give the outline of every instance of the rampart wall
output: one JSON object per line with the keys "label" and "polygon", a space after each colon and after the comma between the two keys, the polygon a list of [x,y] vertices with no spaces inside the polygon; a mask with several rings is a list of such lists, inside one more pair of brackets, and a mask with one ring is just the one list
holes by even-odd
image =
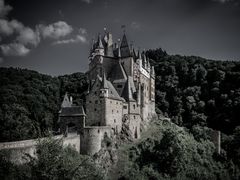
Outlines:
{"label": "rampart wall", "polygon": [[[0,143],[0,150],[5,150],[9,156],[10,161],[15,162],[13,163],[19,164],[27,162],[27,160],[25,154],[28,154],[34,157],[35,155],[36,157],[36,146],[39,140],[40,141],[44,139],[42,138],[40,139],[33,139],[20,141],[10,142]],[[67,137],[63,137],[62,135],[55,136],[52,138],[57,139],[63,138],[63,145],[66,146],[70,145],[76,149],[76,151],[80,152],[80,137],[78,134],[74,133],[69,133]]]}

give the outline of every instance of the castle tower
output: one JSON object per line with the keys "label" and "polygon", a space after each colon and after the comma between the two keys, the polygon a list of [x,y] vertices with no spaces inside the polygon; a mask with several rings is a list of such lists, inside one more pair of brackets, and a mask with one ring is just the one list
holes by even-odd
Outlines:
{"label": "castle tower", "polygon": [[107,83],[106,76],[104,72],[103,75],[101,85],[100,93],[100,97],[106,97],[107,99],[108,95],[108,88],[109,90]]}
{"label": "castle tower", "polygon": [[104,55],[104,49],[101,38],[101,37],[100,33],[98,36],[98,40],[96,44],[96,47],[94,51],[95,55],[105,56]]}

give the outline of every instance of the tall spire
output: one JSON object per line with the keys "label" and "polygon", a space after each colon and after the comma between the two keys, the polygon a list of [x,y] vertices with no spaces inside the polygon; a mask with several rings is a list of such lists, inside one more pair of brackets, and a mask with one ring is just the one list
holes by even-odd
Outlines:
{"label": "tall spire", "polygon": [[130,101],[134,101],[133,96],[132,88],[131,87],[131,83],[129,77],[128,77],[123,90],[122,95],[125,99],[125,100]]}
{"label": "tall spire", "polygon": [[101,38],[101,34],[99,33],[98,37],[97,46],[98,49],[104,49]]}
{"label": "tall spire", "polygon": [[124,33],[121,43],[120,50],[121,48],[121,53],[122,57],[127,57],[131,56],[130,50],[127,39],[126,34]]}
{"label": "tall spire", "polygon": [[121,52],[120,43],[120,39],[118,39],[118,55],[119,59],[121,56]]}
{"label": "tall spire", "polygon": [[108,89],[107,81],[106,76],[104,71],[103,74],[101,86],[102,89]]}

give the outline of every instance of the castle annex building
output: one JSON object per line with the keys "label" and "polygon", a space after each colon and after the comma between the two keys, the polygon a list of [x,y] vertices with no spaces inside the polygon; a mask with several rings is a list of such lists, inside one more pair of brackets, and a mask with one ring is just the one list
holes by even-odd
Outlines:
{"label": "castle annex building", "polygon": [[120,39],[117,43],[113,43],[113,38],[111,33],[105,32],[103,36],[99,35],[97,41],[94,41],[90,51],[89,62],[89,69],[87,73],[89,80],[89,89],[86,98],[86,108],[79,106],[74,106],[72,102],[72,98],[65,95],[59,115],[59,121],[61,125],[61,132],[67,135],[68,132],[74,130],[80,134],[80,154],[93,154],[97,152],[101,149],[101,143],[105,135],[113,137],[121,133],[123,129],[127,129],[129,135],[133,139],[138,139],[141,134],[141,126],[147,123],[148,119],[156,115],[155,110],[155,75],[153,66],[151,66],[144,52],[136,52],[133,47],[129,45],[125,32],[120,42]]}

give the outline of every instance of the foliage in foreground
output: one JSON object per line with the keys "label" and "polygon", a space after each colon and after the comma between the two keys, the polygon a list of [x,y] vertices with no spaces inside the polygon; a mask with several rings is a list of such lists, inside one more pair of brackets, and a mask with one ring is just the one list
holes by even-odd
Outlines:
{"label": "foliage in foreground", "polygon": [[155,129],[153,133],[149,134],[136,144],[126,149],[129,159],[125,161],[124,169],[122,171],[119,179],[123,180],[126,179],[166,179],[207,180],[209,179],[214,180],[223,180],[234,179],[236,180],[240,177],[239,168],[230,161],[223,154],[219,155],[215,152],[215,148],[212,142],[201,137],[197,141],[192,134],[189,133],[186,128],[181,128],[169,122],[159,122],[154,124]]}
{"label": "foliage in foreground", "polygon": [[19,165],[14,164],[8,161],[6,154],[1,154],[0,159],[0,179],[19,179],[48,180],[56,180],[63,179],[61,180],[87,179],[92,180],[99,179],[103,179],[103,175],[99,167],[96,167],[91,157],[81,155],[71,147],[62,147],[62,140],[50,139],[46,139],[38,143],[36,150],[36,157],[32,157],[28,156],[29,162],[25,164]]}

